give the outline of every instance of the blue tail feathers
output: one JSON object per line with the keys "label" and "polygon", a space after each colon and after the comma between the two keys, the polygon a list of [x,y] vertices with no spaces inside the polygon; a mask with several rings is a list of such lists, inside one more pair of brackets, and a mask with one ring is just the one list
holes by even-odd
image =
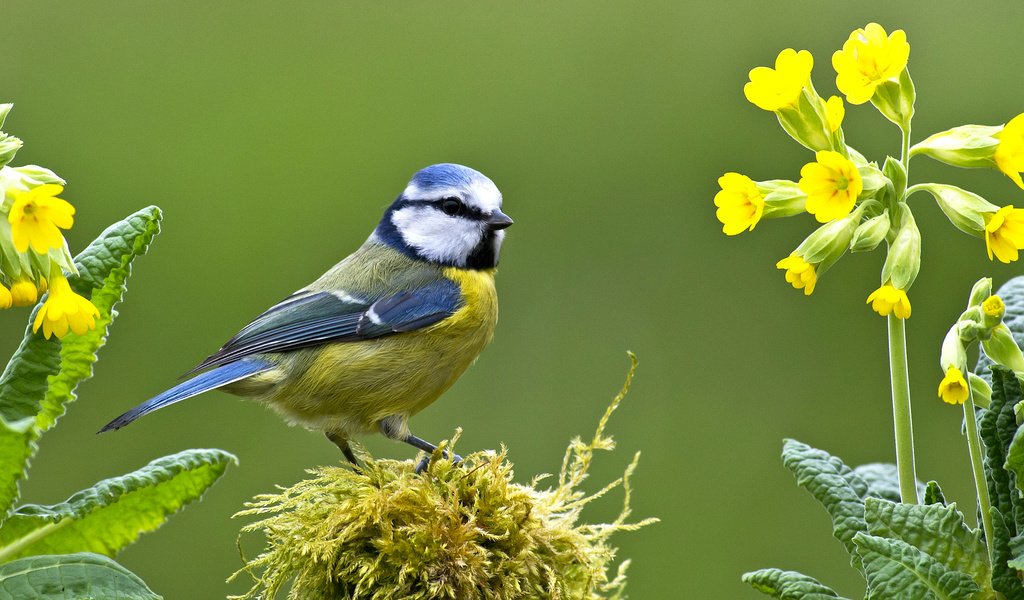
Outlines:
{"label": "blue tail feathers", "polygon": [[249,359],[224,365],[198,375],[148,400],[116,418],[101,429],[100,433],[121,428],[142,416],[164,407],[210,390],[215,389],[267,370],[273,368],[272,364],[264,361]]}

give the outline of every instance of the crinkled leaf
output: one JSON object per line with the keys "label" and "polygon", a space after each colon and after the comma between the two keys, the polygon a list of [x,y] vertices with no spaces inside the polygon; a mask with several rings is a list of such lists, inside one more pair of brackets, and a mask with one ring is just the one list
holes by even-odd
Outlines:
{"label": "crinkled leaf", "polygon": [[1014,558],[1010,548],[1010,535],[1005,519],[997,509],[993,507],[991,511],[994,533],[992,587],[999,592],[1008,600],[1024,600],[1024,587],[1013,564],[1017,560],[1010,560]]}
{"label": "crinkled leaf", "polygon": [[833,535],[847,548],[854,566],[860,568],[860,560],[853,543],[854,535],[868,530],[864,518],[864,497],[868,490],[868,484],[839,459],[795,440],[785,440],[783,454],[784,465],[797,477],[797,483],[811,493],[825,508],[833,522]]}
{"label": "crinkled leaf", "polygon": [[872,599],[957,600],[974,600],[982,591],[969,575],[947,568],[929,555],[902,541],[859,533],[852,539],[861,557],[868,590],[867,598]]}
{"label": "crinkled leaf", "polygon": [[126,282],[131,273],[131,262],[146,252],[150,243],[160,230],[161,211],[158,207],[150,206],[112,225],[74,259],[80,275],[70,282],[73,289],[84,296],[89,297],[100,313],[95,329],[82,336],[67,336],[61,344],[61,370],[49,377],[47,392],[42,402],[42,409],[37,418],[38,427],[42,431],[48,430],[65,411],[65,404],[75,399],[74,391],[78,384],[92,376],[92,365],[97,359],[96,353],[105,344],[110,324],[117,315],[116,306],[121,300],[126,289]]}
{"label": "crinkled leaf", "polygon": [[222,450],[210,449],[192,449],[157,459],[133,473],[101,481],[92,487],[75,494],[63,503],[51,506],[23,505],[0,528],[0,551],[9,545],[20,545],[11,558],[35,554],[56,554],[87,551],[112,556],[136,539],[142,533],[156,529],[171,515],[188,503],[197,500],[223,473],[228,464],[236,461],[234,456]]}
{"label": "crinkled leaf", "polygon": [[786,571],[774,568],[769,568],[743,574],[742,580],[757,590],[780,600],[824,600],[835,599],[846,600],[830,588],[810,577],[794,571]]}
{"label": "crinkled leaf", "polygon": [[988,587],[991,573],[987,552],[980,530],[973,530],[965,524],[963,515],[955,506],[902,504],[876,498],[867,498],[865,502],[865,519],[870,535],[903,541],[926,553],[948,569],[969,574],[983,590]]}
{"label": "crinkled leaf", "polygon": [[[1016,487],[1017,474],[1006,469],[1008,454],[1014,449],[1012,443],[1017,430],[1013,408],[1015,403],[1020,400],[1020,387],[1013,373],[999,366],[993,366],[989,373],[992,385],[991,402],[989,408],[980,410],[979,432],[984,444],[983,465],[985,469],[991,503],[1006,517],[1011,536],[1018,534],[1018,517],[1016,513],[1022,510]],[[1021,455],[1020,443],[1018,441],[1016,454]]]}
{"label": "crinkled leaf", "polygon": [[140,578],[114,561],[104,556],[86,553],[36,556],[0,565],[0,600],[82,600],[86,599],[119,600],[161,600],[159,596],[149,589]]}
{"label": "crinkled leaf", "polygon": [[[901,501],[899,486],[898,471],[896,465],[889,463],[870,463],[854,467],[853,472],[862,479],[869,487],[864,497],[876,497],[897,502]],[[921,482],[917,482],[918,497],[923,496],[926,492],[926,488]]]}
{"label": "crinkled leaf", "polygon": [[[96,329],[82,336],[68,335],[61,344],[56,338],[44,339],[41,334],[32,333],[30,325],[19,348],[0,377],[0,419],[8,424],[24,423],[26,419],[35,420],[35,426],[16,435],[11,435],[7,428],[0,427],[0,445],[5,451],[0,472],[0,521],[7,516],[17,496],[17,482],[22,478],[35,449],[35,439],[63,413],[66,402],[73,400],[75,386],[91,375],[96,352],[105,341],[108,327],[116,313],[114,306],[121,297],[130,268],[130,260],[143,253],[159,228],[160,210],[149,206],[108,228],[75,259],[81,276],[70,281],[76,291],[92,299],[101,313]],[[29,324],[40,307],[37,306],[30,317]]]}
{"label": "crinkled leaf", "polygon": [[929,505],[934,504],[946,505],[946,500],[942,491],[938,483],[934,480],[928,482],[924,496],[924,503]]}

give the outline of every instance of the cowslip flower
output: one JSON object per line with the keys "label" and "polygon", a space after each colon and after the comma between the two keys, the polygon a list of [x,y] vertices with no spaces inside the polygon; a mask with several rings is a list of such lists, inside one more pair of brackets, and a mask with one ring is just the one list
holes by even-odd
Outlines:
{"label": "cowslip flower", "polygon": [[807,195],[806,210],[820,222],[825,223],[845,216],[851,212],[859,195],[863,188],[863,181],[854,163],[837,152],[831,151],[817,151],[816,162],[806,164],[801,170],[801,177],[798,186]]}
{"label": "cowslip flower", "polygon": [[49,287],[49,296],[37,314],[33,324],[34,333],[42,328],[44,337],[48,339],[55,334],[58,338],[62,338],[68,333],[69,329],[77,335],[82,335],[91,329],[95,328],[95,319],[100,316],[98,309],[87,299],[72,291],[68,282],[62,275],[50,278]]}
{"label": "cowslip flower", "polygon": [[789,256],[777,262],[776,267],[786,271],[785,275],[786,281],[792,285],[795,289],[803,289],[805,297],[813,294],[817,279],[816,267],[794,252]]}
{"label": "cowslip flower", "polygon": [[30,246],[36,253],[45,254],[51,248],[63,247],[64,241],[59,229],[70,229],[73,223],[74,207],[66,201],[55,196],[63,191],[63,187],[56,184],[42,184],[27,191],[11,190],[14,198],[8,217],[11,227],[12,240],[18,252],[26,252]]}
{"label": "cowslip flower", "polygon": [[905,290],[897,288],[888,283],[881,286],[869,295],[866,302],[872,305],[872,309],[881,316],[886,316],[893,314],[900,319],[906,319],[910,317],[912,310],[910,302]]}
{"label": "cowslip flower", "polygon": [[0,283],[0,309],[6,309],[12,307],[12,295],[10,291],[7,287]]}
{"label": "cowslip flower", "polygon": [[790,47],[781,51],[775,60],[775,68],[765,67],[756,67],[749,72],[749,81],[744,87],[744,94],[749,101],[764,110],[773,111],[796,105],[802,90],[808,82],[813,65],[813,58],[809,51],[803,50],[798,52]]}
{"label": "cowslip flower", "polygon": [[23,279],[13,283],[10,290],[13,300],[13,305],[21,307],[30,306],[36,303],[39,294],[36,286],[32,281]]}
{"label": "cowslip flower", "polygon": [[985,214],[985,240],[988,257],[991,261],[994,255],[1000,262],[1009,263],[1017,260],[1019,256],[1018,250],[1024,249],[1024,210],[1009,205],[1001,208],[993,214]]}
{"label": "cowslip flower", "polygon": [[1005,313],[1005,305],[1001,298],[997,295],[991,295],[981,303],[983,313],[987,316],[1001,320]]}
{"label": "cowslip flower", "polygon": [[745,175],[733,172],[728,172],[718,179],[721,190],[714,196],[714,203],[717,208],[716,216],[723,225],[723,233],[732,236],[748,230],[752,231],[763,215],[765,206],[764,198],[754,181]]}
{"label": "cowslip flower", "polygon": [[969,389],[961,371],[956,366],[951,366],[947,370],[945,375],[938,387],[938,396],[945,402],[951,404],[963,404],[969,396]]}
{"label": "cowslip flower", "polygon": [[855,30],[844,44],[841,50],[834,52],[832,59],[832,64],[837,73],[836,82],[837,87],[847,98],[851,104],[859,105],[871,100],[878,86],[890,80],[896,80],[907,66],[910,49],[904,30],[897,30],[887,36],[885,29],[877,23],[869,23],[865,28]]}
{"label": "cowslip flower", "polygon": [[995,136],[999,141],[993,157],[998,168],[1024,190],[1024,181],[1021,176],[1021,172],[1024,172],[1024,114],[1020,114],[1008,122],[1002,130]]}
{"label": "cowslip flower", "polygon": [[830,131],[834,133],[841,127],[845,114],[845,107],[842,99],[838,96],[831,96],[825,103],[825,112],[827,120],[827,124]]}

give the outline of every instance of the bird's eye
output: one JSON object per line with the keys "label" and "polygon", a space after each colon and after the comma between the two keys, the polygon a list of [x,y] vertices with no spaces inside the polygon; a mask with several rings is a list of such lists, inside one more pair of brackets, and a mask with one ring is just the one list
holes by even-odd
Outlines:
{"label": "bird's eye", "polygon": [[450,216],[456,216],[462,214],[464,211],[464,206],[461,200],[457,198],[446,198],[441,201],[441,210],[446,214]]}

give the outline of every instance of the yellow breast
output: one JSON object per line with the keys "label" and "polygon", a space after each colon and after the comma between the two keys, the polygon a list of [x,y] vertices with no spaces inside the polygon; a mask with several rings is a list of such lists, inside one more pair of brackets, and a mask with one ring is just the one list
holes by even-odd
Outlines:
{"label": "yellow breast", "polygon": [[481,271],[447,268],[442,274],[459,285],[464,305],[451,316],[425,329],[363,341],[334,343],[307,355],[310,362],[302,366],[304,373],[278,389],[267,401],[288,419],[314,429],[359,433],[375,431],[381,419],[397,415],[409,417],[432,403],[458,379],[491,340],[498,315],[498,308],[493,269]]}

